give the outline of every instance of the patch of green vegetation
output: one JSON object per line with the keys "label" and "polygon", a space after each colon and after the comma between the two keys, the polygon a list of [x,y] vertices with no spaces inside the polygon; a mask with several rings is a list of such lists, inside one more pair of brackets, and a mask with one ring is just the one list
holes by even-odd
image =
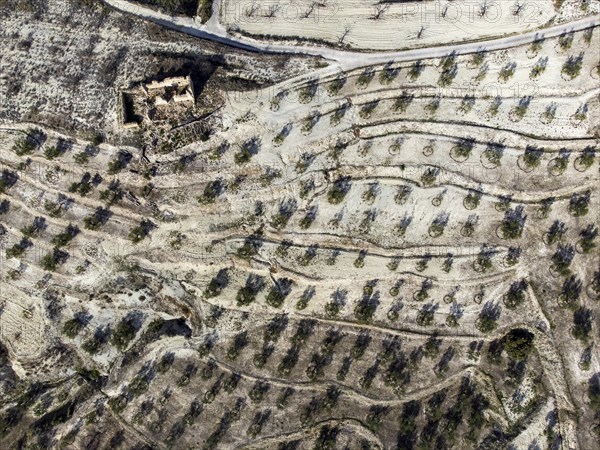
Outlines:
{"label": "patch of green vegetation", "polygon": [[149,233],[155,226],[151,221],[147,219],[143,219],[138,226],[131,229],[128,238],[135,244],[140,242],[147,237]]}
{"label": "patch of green vegetation", "polygon": [[128,401],[125,395],[123,394],[120,395],[116,397],[111,397],[107,402],[109,406],[114,412],[118,414],[122,412],[125,408],[127,405]]}
{"label": "patch of green vegetation", "polygon": [[414,99],[414,95],[404,91],[401,95],[400,97],[396,98],[395,102],[394,103],[393,109],[398,112],[403,113],[405,112],[413,101]]}
{"label": "patch of green vegetation", "polygon": [[37,144],[30,133],[26,136],[16,140],[12,148],[13,151],[19,156],[23,156],[28,155],[34,152],[37,148]]}
{"label": "patch of green vegetation", "polygon": [[137,332],[137,328],[134,323],[134,319],[129,317],[124,317],[118,324],[111,336],[111,344],[118,348],[120,351],[124,350],[135,336]]}
{"label": "patch of green vegetation", "polygon": [[600,372],[595,374],[589,379],[588,384],[588,395],[591,408],[595,411],[600,411]]}
{"label": "patch of green vegetation", "polygon": [[204,296],[207,298],[213,298],[218,296],[229,283],[229,278],[228,269],[221,269],[216,276],[212,278],[204,292]]}
{"label": "patch of green vegetation", "polygon": [[72,339],[74,339],[85,326],[83,322],[77,318],[69,319],[63,326],[62,331],[63,334]]}
{"label": "patch of green vegetation", "polygon": [[533,349],[534,335],[530,332],[524,329],[513,329],[502,338],[502,345],[508,356],[516,360],[521,360],[526,359]]}
{"label": "patch of green vegetation", "polygon": [[200,17],[201,23],[206,23],[210,18],[212,14],[212,0],[200,0],[198,6],[197,12],[197,16]]}

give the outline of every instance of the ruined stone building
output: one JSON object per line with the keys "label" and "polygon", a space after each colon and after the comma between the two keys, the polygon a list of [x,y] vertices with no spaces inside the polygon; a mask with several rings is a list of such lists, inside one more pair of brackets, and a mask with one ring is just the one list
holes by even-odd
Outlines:
{"label": "ruined stone building", "polygon": [[175,77],[140,85],[132,89],[121,91],[120,107],[120,119],[123,127],[127,129],[137,128],[145,122],[156,123],[171,121],[178,122],[189,115],[195,104],[195,97],[192,80],[189,75],[185,77]]}

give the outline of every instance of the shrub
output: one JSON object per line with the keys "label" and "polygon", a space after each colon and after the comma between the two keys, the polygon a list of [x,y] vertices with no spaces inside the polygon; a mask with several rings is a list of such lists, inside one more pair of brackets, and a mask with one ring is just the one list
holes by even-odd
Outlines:
{"label": "shrub", "polygon": [[128,238],[135,244],[140,242],[149,235],[150,231],[156,227],[150,220],[146,219],[142,219],[139,225],[131,229]]}
{"label": "shrub", "polygon": [[10,209],[10,201],[6,199],[5,199],[0,202],[0,215],[6,214]]}
{"label": "shrub", "polygon": [[475,145],[475,139],[471,138],[466,138],[460,140],[454,147],[454,152],[457,157],[466,159],[470,156]]}
{"label": "shrub", "polygon": [[441,96],[438,94],[432,98],[430,102],[426,104],[424,108],[427,113],[431,116],[435,115],[440,106],[441,100]]}
{"label": "shrub", "polygon": [[568,210],[570,214],[576,217],[580,217],[584,216],[588,213],[589,209],[589,204],[591,196],[591,192],[592,191],[588,190],[581,194],[574,193],[570,199]]}
{"label": "shrub", "polygon": [[333,185],[328,192],[327,197],[329,203],[333,204],[337,204],[341,203],[349,191],[351,187],[351,177],[341,177],[334,181]]}
{"label": "shrub", "polygon": [[361,250],[359,253],[359,254],[353,264],[355,268],[360,268],[364,267],[365,260],[367,253],[365,250]]}
{"label": "shrub", "polygon": [[118,180],[114,180],[110,182],[110,183],[107,189],[100,191],[100,199],[106,203],[107,207],[111,206],[121,201],[124,195],[123,189],[121,188]]}
{"label": "shrub", "polygon": [[73,238],[79,234],[79,227],[69,224],[66,228],[64,232],[57,235],[52,239],[51,243],[57,247],[61,247],[67,245]]}
{"label": "shrub", "polygon": [[530,77],[531,79],[535,79],[539,77],[546,69],[548,61],[548,57],[541,57],[532,68],[530,72]]}
{"label": "shrub", "polygon": [[291,131],[292,125],[293,124],[288,124],[274,137],[273,141],[274,145],[278,146],[282,144]]}
{"label": "shrub", "polygon": [[412,191],[412,187],[408,185],[403,185],[399,186],[396,193],[394,197],[394,201],[398,204],[401,205],[405,203],[408,199]]}
{"label": "shrub", "polygon": [[475,269],[479,272],[485,273],[492,268],[492,258],[496,251],[492,248],[488,247],[484,245],[480,250],[479,254],[478,254],[474,265]]}
{"label": "shrub", "polygon": [[278,373],[283,376],[288,376],[297,363],[299,357],[300,347],[297,345],[292,345],[288,350],[278,367]]}
{"label": "shrub", "polygon": [[359,111],[359,116],[364,119],[368,119],[372,114],[378,105],[380,101],[377,100],[370,102],[363,105]]}
{"label": "shrub", "polygon": [[295,390],[291,387],[287,387],[285,388],[284,388],[281,394],[278,398],[276,404],[279,409],[283,409],[284,408],[288,405],[290,397],[294,394]]}
{"label": "shrub", "polygon": [[38,216],[34,218],[33,223],[22,228],[21,231],[24,237],[29,238],[43,230],[47,227],[45,217]]}
{"label": "shrub", "polygon": [[271,288],[269,292],[266,297],[266,302],[271,306],[277,308],[281,307],[286,297],[290,294],[293,284],[294,284],[292,280],[288,278],[282,278],[278,280],[274,280],[275,284]]}
{"label": "shrub", "polygon": [[512,282],[508,290],[504,295],[504,303],[509,309],[513,309],[519,306],[524,302],[525,298],[525,293],[528,286],[528,282],[524,279]]}
{"label": "shrub", "polygon": [[83,221],[86,229],[93,230],[97,230],[101,228],[107,222],[111,215],[110,211],[107,209],[99,207],[94,212],[91,216],[86,217]]}
{"label": "shrub", "polygon": [[425,67],[423,63],[419,60],[419,61],[414,62],[409,70],[408,75],[409,80],[414,82],[414,81],[418,79],[422,73]]}
{"label": "shrub", "polygon": [[327,91],[330,96],[334,96],[338,94],[339,92],[344,86],[346,84],[347,78],[342,76],[335,79],[330,82],[327,86]]}
{"label": "shrub", "polygon": [[425,304],[418,313],[416,319],[417,324],[424,327],[432,325],[434,320],[436,310],[438,305],[430,304]]}
{"label": "shrub", "polygon": [[572,275],[564,281],[559,299],[561,306],[572,308],[576,306],[576,303],[580,296],[582,288],[582,282],[576,275]]}
{"label": "shrub", "polygon": [[229,283],[229,274],[228,269],[221,269],[217,274],[209,283],[204,292],[204,296],[207,298],[213,298],[219,296]]}
{"label": "shrub", "polygon": [[464,200],[463,203],[466,209],[472,210],[477,208],[479,206],[482,195],[482,193],[480,192],[471,190],[467,195]]}
{"label": "shrub", "polygon": [[519,205],[513,209],[509,209],[505,214],[504,220],[501,225],[501,229],[503,234],[503,237],[507,239],[516,239],[522,236],[523,231],[527,217],[523,212],[524,210],[523,206]]}
{"label": "shrub", "polygon": [[241,145],[239,150],[234,156],[234,160],[236,164],[243,164],[249,162],[251,158],[257,154],[260,148],[261,143],[260,139],[255,137],[248,140]]}
{"label": "shrub", "polygon": [[496,96],[492,101],[488,109],[488,113],[491,117],[495,117],[498,113],[501,105],[502,105],[502,97],[498,96]]}
{"label": "shrub", "polygon": [[533,98],[532,96],[524,96],[519,100],[518,105],[514,108],[513,113],[514,111],[514,116],[519,120],[523,119],[527,112],[530,104]]}
{"label": "shrub", "polygon": [[120,351],[124,350],[135,336],[141,326],[139,314],[130,313],[119,322],[111,336],[111,344],[118,348]]}
{"label": "shrub", "polygon": [[542,199],[540,207],[538,210],[538,217],[542,219],[547,218],[549,214],[552,209],[552,206],[554,202],[554,197],[550,197],[543,200]]}
{"label": "shrub", "polygon": [[164,354],[163,355],[157,365],[157,371],[160,373],[166,373],[170,369],[173,364],[175,357],[174,353],[172,352],[168,352]]}
{"label": "shrub", "polygon": [[314,154],[311,154],[307,152],[303,152],[298,159],[296,163],[296,171],[299,173],[304,173],[310,166],[314,161],[316,157]]}
{"label": "shrub", "polygon": [[598,227],[593,224],[590,224],[580,232],[581,239],[579,242],[582,252],[586,254],[590,253],[596,246],[595,240],[598,234]]}
{"label": "shrub", "polygon": [[499,166],[501,163],[501,159],[504,153],[505,149],[505,145],[498,143],[489,143],[484,152],[485,156],[492,165]]}
{"label": "shrub", "polygon": [[118,173],[124,169],[131,161],[133,157],[133,155],[127,151],[121,150],[117,154],[116,158],[109,162],[108,167],[108,172],[110,175],[114,175]]}
{"label": "shrub", "polygon": [[316,94],[318,87],[316,80],[313,80],[299,90],[298,94],[298,98],[301,103],[309,103],[313,99]]}
{"label": "shrub", "polygon": [[367,67],[361,74],[358,78],[356,83],[358,87],[364,88],[365,87],[371,82],[375,75],[375,70],[371,67]]}
{"label": "shrub", "polygon": [[419,272],[422,272],[427,269],[429,262],[432,258],[431,255],[427,254],[417,261],[415,269]]}
{"label": "shrub", "polygon": [[82,349],[88,353],[93,355],[99,353],[103,345],[107,342],[110,335],[111,331],[109,327],[98,327],[95,331],[93,336],[82,344]]}
{"label": "shrub", "polygon": [[500,316],[501,312],[501,308],[499,304],[495,304],[489,301],[483,307],[476,322],[476,326],[480,331],[484,333],[488,333],[494,330],[497,326],[497,322]]}
{"label": "shrub", "polygon": [[16,140],[12,148],[13,151],[19,156],[23,156],[28,155],[34,152],[37,148],[37,143],[32,135],[28,134],[27,136],[20,138]]}
{"label": "shrub", "polygon": [[565,276],[567,276],[571,273],[569,268],[573,259],[575,253],[574,246],[567,244],[569,245],[559,245],[556,251],[552,257],[552,269]]}
{"label": "shrub", "polygon": [[502,345],[508,356],[516,360],[521,360],[526,359],[535,346],[533,346],[534,336],[531,332],[524,329],[513,329],[502,338]]}
{"label": "shrub", "polygon": [[264,396],[268,391],[270,387],[269,383],[259,380],[254,385],[248,394],[249,398],[255,403],[262,403]]}
{"label": "shrub", "polygon": [[297,309],[301,310],[305,309],[309,302],[315,294],[316,290],[315,290],[314,286],[309,286],[304,290],[297,303],[296,306]]}
{"label": "shrub", "polygon": [[589,146],[584,149],[584,150],[580,156],[576,160],[583,170],[589,169],[592,165],[594,161],[596,155],[596,151],[593,147]]}
{"label": "shrub", "polygon": [[65,322],[62,328],[62,333],[73,340],[79,333],[87,324],[87,321],[84,315],[78,315],[76,314],[74,318],[69,320]]}
{"label": "shrub", "polygon": [[403,91],[400,97],[396,98],[393,108],[396,112],[404,113],[413,101],[414,100],[414,96],[413,94],[409,94],[407,91]]}
{"label": "shrub", "polygon": [[562,73],[571,80],[577,78],[580,74],[582,68],[583,62],[583,53],[581,53],[577,56],[569,56],[567,60],[564,64],[562,68]]}
{"label": "shrub", "polygon": [[290,199],[285,199],[280,202],[277,213],[274,214],[271,218],[271,226],[276,229],[279,230],[285,227],[289,221],[291,217],[295,212],[297,208],[297,201],[292,198]]}
{"label": "shrub", "polygon": [[448,223],[449,219],[449,214],[445,212],[440,212],[434,219],[428,230],[430,236],[434,237],[438,237],[442,235]]}
{"label": "shrub", "polygon": [[318,210],[318,207],[313,205],[307,210],[305,215],[301,220],[299,224],[302,229],[308,229],[312,224],[316,218]]}
{"label": "shrub", "polygon": [[407,215],[405,215],[396,226],[395,229],[396,232],[399,237],[403,237],[405,234],[408,228],[412,222],[412,218]]}
{"label": "shrub", "polygon": [[82,177],[81,182],[74,182],[68,187],[69,192],[74,193],[76,192],[83,197],[89,194],[93,189],[95,184],[97,184],[101,181],[101,177],[97,173],[93,178],[89,172],[86,172]]}
{"label": "shrub", "polygon": [[354,312],[356,319],[360,322],[370,322],[380,302],[379,297],[379,293],[377,292],[372,295],[364,295],[355,308]]}
{"label": "shrub", "polygon": [[0,176],[0,194],[5,193],[7,189],[11,188],[18,180],[18,175],[14,172],[4,169]]}
{"label": "shrub", "polygon": [[380,188],[379,183],[375,182],[374,183],[370,183],[366,188],[362,195],[363,202],[364,201],[368,203],[373,203],[379,193],[381,189]]}
{"label": "shrub", "polygon": [[[212,12],[212,0],[200,0],[200,2],[197,8],[197,14],[201,19],[201,23],[205,23],[210,19]],[[171,3],[166,3],[169,4]]]}
{"label": "shrub", "polygon": [[485,59],[486,55],[486,51],[482,49],[472,54],[471,60],[471,64],[476,67],[481,66],[483,63]]}
{"label": "shrub", "polygon": [[397,77],[400,72],[400,68],[392,66],[392,63],[388,63],[379,73],[379,82],[382,84],[389,84]]}
{"label": "shrub", "polygon": [[458,111],[464,114],[468,113],[472,110],[475,105],[476,100],[474,96],[467,95],[462,98],[461,105],[460,105],[457,110]]}
{"label": "shrub", "polygon": [[330,122],[332,126],[334,126],[338,125],[341,120],[345,115],[349,108],[349,103],[344,103],[346,104],[342,105],[334,111],[333,112],[330,118]]}
{"label": "shrub", "polygon": [[591,283],[590,282],[590,287],[596,294],[600,294],[600,270],[598,270],[594,272]]}
{"label": "shrub", "polygon": [[273,319],[269,322],[265,328],[263,336],[265,342],[277,342],[288,325],[288,316],[284,314],[280,314],[273,317]]}
{"label": "shrub", "polygon": [[518,263],[520,256],[522,251],[520,247],[509,247],[507,251],[507,254],[505,258],[505,262],[508,266],[512,266]]}
{"label": "shrub", "polygon": [[552,245],[561,239],[564,235],[568,229],[565,223],[559,220],[555,220],[550,227],[547,233],[546,241],[548,245]]}
{"label": "shrub", "polygon": [[317,256],[318,246],[317,244],[312,244],[312,245],[308,247],[302,255],[298,256],[297,260],[299,265],[304,266],[308,266],[314,259]]}
{"label": "shrub", "polygon": [[46,159],[51,160],[52,160],[61,155],[61,152],[58,150],[56,146],[50,146],[49,148],[48,146],[44,152]]}
{"label": "shrub", "polygon": [[224,185],[221,179],[210,181],[205,187],[202,195],[198,197],[198,202],[202,204],[209,204],[214,203],[216,199],[224,190]]}
{"label": "shrub", "polygon": [[561,50],[565,51],[571,48],[572,45],[574,40],[574,32],[563,32],[559,37],[559,41],[558,43]]}
{"label": "shrub", "polygon": [[245,259],[249,259],[256,255],[261,247],[263,242],[262,239],[262,231],[258,230],[251,235],[245,238],[244,243],[237,251],[238,256]]}
{"label": "shrub", "polygon": [[237,306],[245,306],[253,302],[258,294],[260,292],[264,289],[265,285],[265,277],[255,274],[249,274],[246,280],[245,286],[241,288],[238,292],[236,296]]}
{"label": "shrub", "polygon": [[587,340],[592,329],[593,317],[592,310],[584,306],[580,306],[573,314],[573,321],[574,325],[572,331],[574,337],[579,340]]}
{"label": "shrub", "polygon": [[595,411],[600,411],[600,371],[591,377],[588,382],[588,395],[591,408]]}
{"label": "shrub", "polygon": [[442,87],[446,87],[450,85],[457,75],[458,73],[458,66],[455,61],[456,61],[456,55],[454,52],[441,59],[439,66],[441,67],[442,71],[438,80],[438,85]]}
{"label": "shrub", "polygon": [[246,347],[249,342],[247,333],[248,332],[244,331],[236,335],[232,344],[227,351],[227,355],[229,359],[235,360],[238,356],[242,349]]}
{"label": "shrub", "polygon": [[337,316],[340,310],[346,303],[347,290],[338,289],[331,294],[331,301],[326,304],[324,308],[326,316],[330,318],[333,318]]}
{"label": "shrub", "polygon": [[413,296],[414,300],[419,301],[423,301],[428,298],[429,298],[429,291],[433,285],[432,281],[428,279],[426,279],[421,283],[421,287],[420,290],[415,292]]}
{"label": "shrub", "polygon": [[422,175],[421,177],[421,181],[424,186],[430,186],[434,184],[440,172],[439,168],[435,167],[428,167]]}
{"label": "shrub", "polygon": [[18,258],[23,255],[26,249],[32,246],[33,244],[28,238],[23,237],[18,244],[14,244],[12,248],[7,248],[5,253],[7,258]]}
{"label": "shrub", "polygon": [[513,76],[515,72],[517,65],[515,62],[511,62],[513,63],[508,63],[503,66],[499,73],[499,80],[501,80],[505,82]]}
{"label": "shrub", "polygon": [[453,255],[450,253],[448,253],[442,264],[442,269],[445,273],[449,273],[452,269],[453,261]]}
{"label": "shrub", "polygon": [[90,156],[87,152],[83,151],[80,152],[74,155],[74,159],[76,163],[82,165],[87,163],[90,157]]}

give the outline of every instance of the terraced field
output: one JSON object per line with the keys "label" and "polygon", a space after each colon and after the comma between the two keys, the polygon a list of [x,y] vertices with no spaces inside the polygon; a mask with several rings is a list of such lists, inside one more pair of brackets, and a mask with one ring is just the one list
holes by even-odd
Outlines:
{"label": "terraced field", "polygon": [[[109,121],[96,140],[42,123],[4,120],[0,129],[0,266],[2,278],[0,293],[0,448],[355,449],[596,448],[599,437],[600,365],[597,352],[600,282],[598,246],[599,29],[593,26],[496,50],[448,52],[436,57],[363,65],[354,60],[319,60],[279,70],[290,76],[239,88],[233,83],[207,83],[197,96],[219,100],[197,109],[193,121],[128,132]],[[248,77],[225,65],[214,74],[230,81]],[[114,103],[101,108],[114,116]]]}

